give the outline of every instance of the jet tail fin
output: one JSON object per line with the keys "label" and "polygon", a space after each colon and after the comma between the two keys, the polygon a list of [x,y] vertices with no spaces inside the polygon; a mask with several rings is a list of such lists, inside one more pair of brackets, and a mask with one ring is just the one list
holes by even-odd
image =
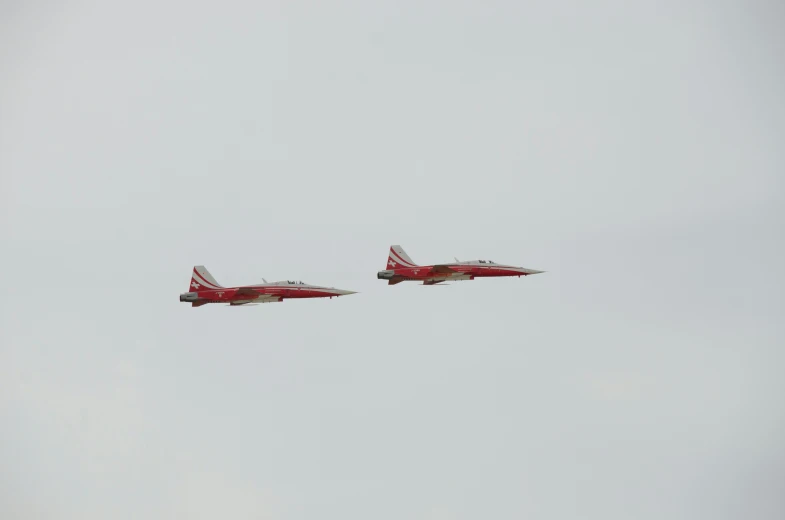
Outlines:
{"label": "jet tail fin", "polygon": [[189,288],[189,291],[220,289],[224,288],[214,279],[205,266],[194,266],[191,280]]}
{"label": "jet tail fin", "polygon": [[407,254],[400,245],[392,245],[388,255],[387,268],[390,269],[412,267],[419,267]]}

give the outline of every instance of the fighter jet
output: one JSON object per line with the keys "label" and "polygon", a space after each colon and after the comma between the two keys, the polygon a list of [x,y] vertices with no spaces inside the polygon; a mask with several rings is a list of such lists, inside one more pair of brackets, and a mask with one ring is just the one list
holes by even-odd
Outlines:
{"label": "fighter jet", "polygon": [[193,307],[197,307],[210,303],[227,303],[231,306],[236,306],[252,304],[278,302],[290,298],[304,298],[335,297],[356,294],[352,291],[311,285],[300,281],[287,280],[269,283],[263,279],[263,284],[227,288],[219,285],[209,272],[204,266],[194,266],[189,291],[180,295],[180,302],[190,302]]}
{"label": "fighter jet", "polygon": [[470,280],[480,277],[525,276],[545,272],[542,271],[500,264],[487,260],[460,261],[455,257],[455,262],[421,266],[416,264],[399,245],[392,245],[390,250],[387,262],[387,270],[377,272],[377,278],[387,280],[389,285],[394,285],[403,281],[422,281],[424,285],[433,285],[447,281]]}

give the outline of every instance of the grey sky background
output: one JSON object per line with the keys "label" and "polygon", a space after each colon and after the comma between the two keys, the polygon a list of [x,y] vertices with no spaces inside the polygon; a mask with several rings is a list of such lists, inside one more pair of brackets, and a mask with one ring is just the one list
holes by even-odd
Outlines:
{"label": "grey sky background", "polygon": [[[781,2],[212,2],[4,2],[0,11],[0,263],[5,274],[0,302],[0,517],[7,519],[207,518],[332,519],[780,519],[785,517],[784,190],[785,147],[785,8]],[[194,309],[177,301],[194,264],[205,264],[223,285],[292,278],[359,291],[355,296],[232,309],[216,306]],[[549,271],[527,279],[468,281],[447,287],[388,286],[374,278],[395,242],[420,263],[482,258]]]}

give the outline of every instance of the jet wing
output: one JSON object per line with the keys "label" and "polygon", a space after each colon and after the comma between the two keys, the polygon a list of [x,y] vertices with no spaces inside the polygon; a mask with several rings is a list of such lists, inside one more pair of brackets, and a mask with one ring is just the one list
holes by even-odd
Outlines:
{"label": "jet wing", "polygon": [[264,294],[255,288],[247,287],[242,287],[237,289],[235,293],[232,295],[235,299],[230,304],[234,306],[241,305],[245,305],[251,303],[258,303],[279,302],[283,299],[280,295]]}
{"label": "jet wing", "polygon": [[237,300],[230,302],[230,306],[235,306],[251,304],[266,303],[278,302],[282,301],[282,297],[279,295],[275,295],[259,294],[258,292],[254,292],[253,296],[246,300]]}
{"label": "jet wing", "polygon": [[279,295],[274,295],[264,294],[262,295],[258,295],[255,301],[261,303],[276,302],[280,302],[283,298]]}
{"label": "jet wing", "polygon": [[431,273],[438,274],[452,274],[457,273],[459,272],[445,265],[434,265],[431,270]]}

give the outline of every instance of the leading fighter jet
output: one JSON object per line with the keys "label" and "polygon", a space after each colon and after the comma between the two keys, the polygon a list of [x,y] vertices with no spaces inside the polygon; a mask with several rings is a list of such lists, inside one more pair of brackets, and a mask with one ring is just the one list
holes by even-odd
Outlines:
{"label": "leading fighter jet", "polygon": [[265,279],[263,284],[225,288],[217,283],[207,269],[203,266],[195,266],[193,272],[188,292],[180,294],[180,302],[190,302],[194,308],[210,303],[227,303],[231,306],[277,302],[290,298],[311,298],[340,296],[354,294],[356,292],[306,284],[300,281],[281,281],[268,283]]}
{"label": "leading fighter jet", "polygon": [[526,276],[545,272],[536,270],[499,264],[489,260],[459,261],[456,257],[454,262],[421,266],[413,262],[400,245],[393,245],[390,249],[387,262],[387,270],[377,272],[377,278],[388,280],[388,285],[394,285],[403,281],[422,281],[423,285],[432,285],[447,281],[472,280],[479,277]]}

